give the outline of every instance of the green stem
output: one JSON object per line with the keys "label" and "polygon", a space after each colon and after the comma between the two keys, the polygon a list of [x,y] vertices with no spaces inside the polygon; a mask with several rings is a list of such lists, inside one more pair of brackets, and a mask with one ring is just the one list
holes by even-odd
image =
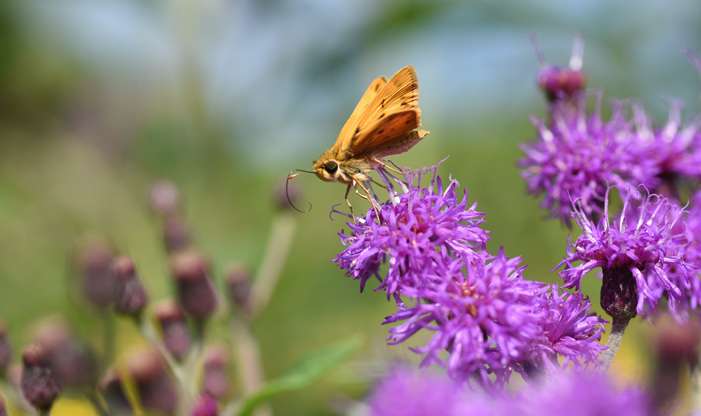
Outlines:
{"label": "green stem", "polygon": [[91,403],[100,416],[110,416],[110,413],[107,408],[103,405],[98,396],[94,391],[85,391],[85,395]]}
{"label": "green stem", "polygon": [[296,220],[288,213],[283,213],[274,219],[266,250],[258,273],[253,283],[251,305],[250,320],[254,321],[265,308],[270,299],[278,281],[292,242],[296,227]]}
{"label": "green stem", "polygon": [[[242,387],[242,396],[247,396],[259,390],[263,385],[265,380],[259,345],[257,341],[251,332],[248,323],[237,317],[233,317],[230,324],[232,337],[236,344],[235,346],[236,362],[240,364],[239,371],[239,377]],[[261,405],[253,412],[257,416],[272,416],[272,410],[269,405]],[[223,414],[225,416],[233,414],[235,407],[233,402],[227,408]]]}
{"label": "green stem", "polygon": [[104,363],[110,363],[114,362],[115,354],[116,325],[115,316],[111,313],[104,311],[103,313],[104,333],[103,331],[104,353]]}
{"label": "green stem", "polygon": [[608,371],[619,348],[625,331],[629,323],[629,320],[622,321],[614,318],[612,324],[612,329],[606,344],[608,348],[603,354],[599,362],[598,369],[599,371],[604,372]]}
{"label": "green stem", "polygon": [[186,385],[185,376],[181,365],[174,360],[172,356],[165,347],[158,334],[151,320],[139,316],[134,318],[134,320],[142,336],[153,346],[159,350],[164,358],[176,381],[181,388],[181,391]]}

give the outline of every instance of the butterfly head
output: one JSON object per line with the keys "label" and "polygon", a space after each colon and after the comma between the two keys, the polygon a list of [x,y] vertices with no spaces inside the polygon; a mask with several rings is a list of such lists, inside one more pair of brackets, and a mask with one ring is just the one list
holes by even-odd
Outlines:
{"label": "butterfly head", "polygon": [[330,158],[321,158],[318,160],[314,161],[314,165],[313,170],[318,178],[326,182],[346,182],[348,181],[338,161]]}

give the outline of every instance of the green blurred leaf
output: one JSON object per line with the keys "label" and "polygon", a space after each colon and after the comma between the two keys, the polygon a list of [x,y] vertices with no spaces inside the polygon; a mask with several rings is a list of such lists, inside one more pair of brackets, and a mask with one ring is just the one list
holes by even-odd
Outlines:
{"label": "green blurred leaf", "polygon": [[361,345],[359,337],[354,337],[347,340],[326,348],[321,349],[302,357],[294,364],[280,377],[269,382],[260,390],[243,402],[237,416],[249,416],[257,406],[282,392],[300,389],[310,385],[335,368]]}

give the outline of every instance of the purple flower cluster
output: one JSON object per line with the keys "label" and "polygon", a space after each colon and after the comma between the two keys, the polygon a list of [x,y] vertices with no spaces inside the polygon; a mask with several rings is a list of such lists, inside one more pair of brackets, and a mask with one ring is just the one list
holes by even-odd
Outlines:
{"label": "purple flower cluster", "polygon": [[587,111],[587,93],[584,89],[586,79],[581,71],[582,49],[580,41],[573,51],[571,67],[568,71],[545,65],[538,76],[538,83],[549,99],[548,121],[532,118],[538,134],[537,140],[522,146],[525,155],[518,163],[523,169],[521,175],[527,182],[527,191],[535,196],[543,196],[541,207],[570,227],[571,201],[578,201],[581,211],[592,218],[602,214],[604,195],[609,186],[617,186],[622,193],[642,185],[654,193],[662,193],[669,197],[680,198],[679,184],[682,179],[698,181],[701,177],[701,119],[684,125],[681,121],[681,104],[671,102],[668,121],[663,128],[654,128],[642,106],[636,103],[613,101],[610,119],[604,121],[601,116],[601,94],[596,95],[595,111]]}
{"label": "purple flower cluster", "polygon": [[[436,363],[445,367],[450,375],[457,380],[474,380],[482,384],[506,382],[514,370],[528,377],[531,370],[542,371],[558,366],[557,355],[565,356],[565,362],[593,363],[603,347],[596,342],[600,339],[604,322],[589,313],[589,300],[579,295],[560,294],[558,288],[525,279],[520,257],[508,258],[501,249],[495,257],[484,249],[489,233],[480,228],[485,216],[467,204],[467,194],[458,199],[457,181],[452,180],[445,188],[435,168],[406,174],[404,179],[409,185],[405,193],[396,195],[377,209],[370,209],[364,218],[350,225],[352,233],[339,235],[346,248],[335,260],[348,276],[361,281],[361,291],[372,275],[381,281],[377,290],[384,290],[389,298],[394,298],[398,311],[385,319],[384,324],[397,324],[390,331],[389,341],[392,345],[405,342],[420,332],[432,334],[428,344],[411,350],[424,356],[422,364]],[[422,186],[420,173],[433,172],[433,176],[428,186]]]}
{"label": "purple flower cluster", "polygon": [[584,373],[573,376],[559,373],[544,384],[529,384],[513,396],[504,394],[494,397],[472,391],[464,391],[457,388],[447,379],[435,374],[421,373],[399,368],[392,373],[377,386],[370,399],[370,415],[375,416],[412,416],[435,415],[457,416],[477,415],[494,416],[521,415],[526,416],[537,415],[610,416],[647,416],[655,414],[650,407],[650,401],[647,395],[639,389],[616,389],[604,375]]}

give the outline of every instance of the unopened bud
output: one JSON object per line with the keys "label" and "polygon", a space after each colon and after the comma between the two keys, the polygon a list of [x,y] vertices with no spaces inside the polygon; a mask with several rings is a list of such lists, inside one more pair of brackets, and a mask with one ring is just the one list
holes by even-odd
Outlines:
{"label": "unopened bud", "polygon": [[98,386],[111,412],[117,415],[132,415],[134,412],[123,385],[121,375],[113,369],[111,369],[100,379]]}
{"label": "unopened bud", "polygon": [[145,410],[152,412],[157,412],[169,415],[174,414],[177,407],[178,399],[178,392],[173,382],[169,377],[164,359],[159,352],[153,349],[147,349],[132,355],[127,364],[128,371],[135,385],[136,390],[142,406]]}
{"label": "unopened bud", "polygon": [[12,358],[12,350],[11,346],[8,341],[6,333],[6,328],[3,322],[0,319],[0,376],[5,374],[6,370],[10,363]]}
{"label": "unopened bud", "polygon": [[202,321],[209,317],[215,310],[217,305],[217,299],[215,290],[209,276],[209,264],[202,254],[191,251],[178,253],[172,258],[171,265],[171,269],[176,281],[179,300],[185,312],[197,321]]}
{"label": "unopened bud", "polygon": [[134,264],[130,258],[125,256],[119,256],[112,262],[112,269],[117,279],[117,291],[115,301],[115,312],[127,315],[135,315],[141,312],[148,302],[148,296],[135,271]]}
{"label": "unopened bud", "polygon": [[229,376],[228,378],[227,369],[230,359],[228,351],[225,347],[218,345],[210,347],[205,351],[203,361],[203,370],[202,393],[217,399],[223,398],[229,393],[230,389]]}
{"label": "unopened bud", "polygon": [[297,206],[297,202],[300,198],[301,191],[299,186],[290,180],[287,181],[276,186],[274,190],[273,199],[276,207],[281,211],[290,210],[294,210],[293,206]]}
{"label": "unopened bud", "polygon": [[56,379],[49,364],[45,349],[39,343],[33,343],[25,348],[22,355],[23,365],[21,388],[24,396],[31,405],[39,410],[46,411],[50,409],[61,391],[60,385]]}
{"label": "unopened bud", "polygon": [[229,266],[224,274],[230,300],[235,304],[245,313],[250,313],[251,278],[251,273],[249,268],[244,265],[239,263],[236,263]]}
{"label": "unopened bud", "polygon": [[649,390],[656,407],[661,410],[675,402],[679,394],[682,381],[681,376],[684,368],[690,368],[693,373],[698,362],[699,346],[701,339],[701,329],[697,323],[682,325],[670,319],[662,319],[657,323],[652,342],[656,358],[653,377],[651,377],[652,383]]}
{"label": "unopened bud", "polygon": [[52,322],[40,327],[35,337],[35,343],[42,346],[46,356],[47,363],[51,368],[55,378],[63,388],[71,387],[94,386],[97,379],[97,364],[95,354],[87,344],[76,338],[69,328],[62,323]]}
{"label": "unopened bud", "polygon": [[218,416],[218,405],[216,400],[206,395],[200,395],[197,399],[196,403],[192,410],[191,415],[194,416]]}
{"label": "unopened bud", "polygon": [[539,72],[537,76],[537,81],[540,88],[546,95],[549,101],[560,99],[568,98],[585,89],[587,84],[587,79],[585,74],[580,70],[563,69],[553,66],[549,66]]}
{"label": "unopened bud", "polygon": [[172,214],[178,210],[180,202],[180,195],[178,189],[173,182],[166,180],[160,180],[153,185],[150,194],[150,200],[152,208],[159,214]]}
{"label": "unopened bud", "polygon": [[154,314],[160,325],[161,329],[163,343],[166,349],[176,360],[180,361],[185,358],[191,346],[191,337],[184,312],[178,303],[172,300],[168,300],[156,306],[154,310]]}
{"label": "unopened bud", "polygon": [[112,272],[111,267],[112,260],[114,255],[112,251],[106,244],[95,242],[86,246],[79,252],[77,261],[79,270],[83,279],[83,287],[86,298],[99,308],[106,308],[111,305],[114,299],[117,285],[115,276]]}

